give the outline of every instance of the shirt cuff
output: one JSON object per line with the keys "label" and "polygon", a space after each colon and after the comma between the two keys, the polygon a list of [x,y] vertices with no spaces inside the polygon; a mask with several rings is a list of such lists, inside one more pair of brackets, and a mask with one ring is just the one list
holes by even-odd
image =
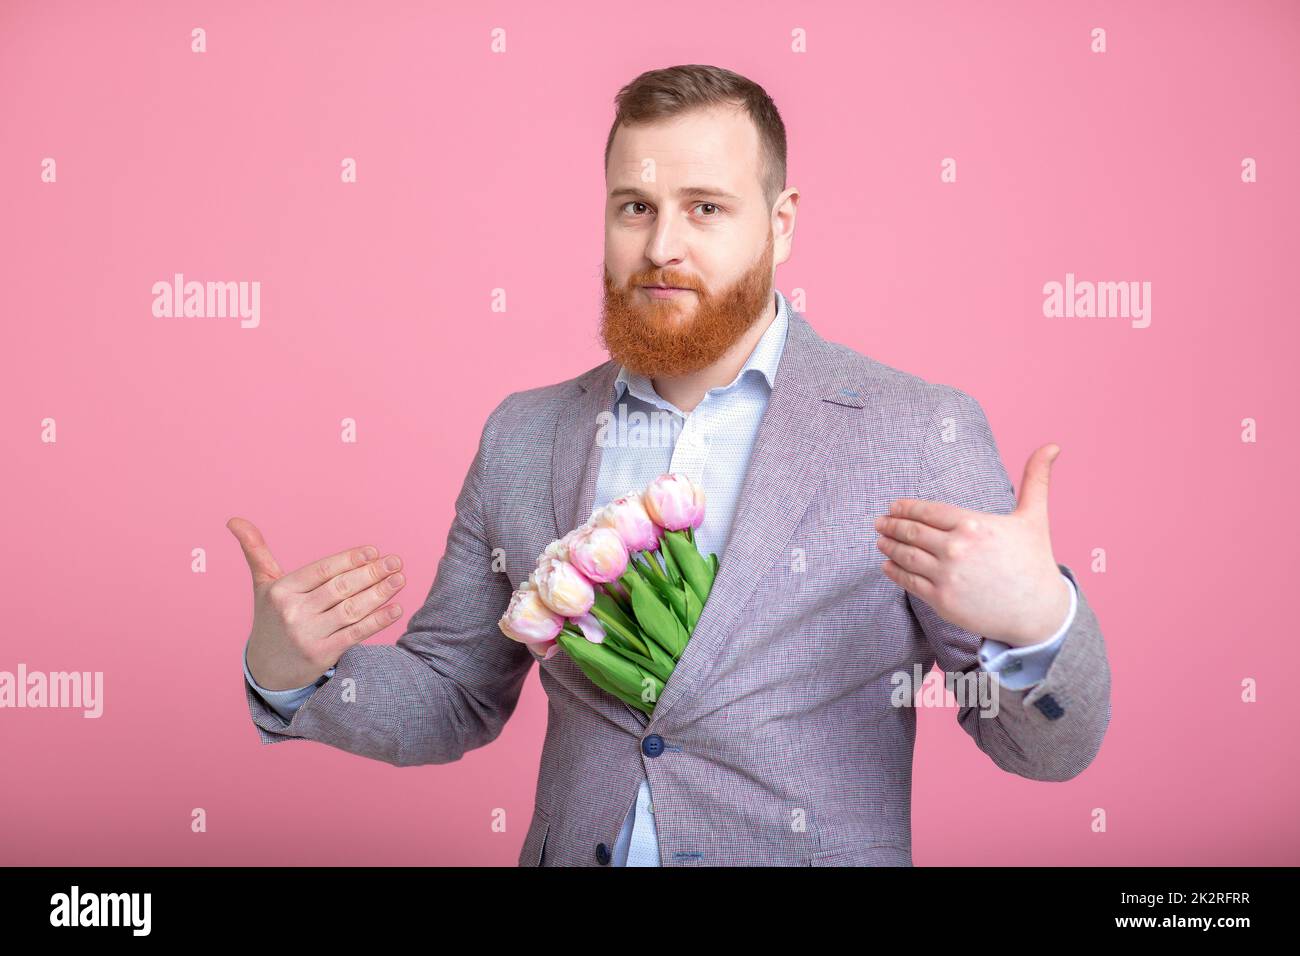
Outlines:
{"label": "shirt cuff", "polygon": [[987,672],[997,673],[1000,684],[1010,690],[1026,689],[1042,680],[1048,671],[1076,616],[1078,600],[1076,587],[1069,577],[1061,573],[1069,588],[1070,606],[1065,621],[1054,635],[1034,644],[1016,647],[994,640],[983,638],[978,657],[981,669]]}
{"label": "shirt cuff", "polygon": [[243,667],[246,680],[258,695],[278,714],[286,721],[291,721],[294,714],[301,704],[314,693],[325,679],[332,677],[337,668],[331,667],[325,673],[322,679],[302,687],[275,691],[261,687],[252,676],[247,663],[247,654],[248,642],[246,642],[243,658]]}

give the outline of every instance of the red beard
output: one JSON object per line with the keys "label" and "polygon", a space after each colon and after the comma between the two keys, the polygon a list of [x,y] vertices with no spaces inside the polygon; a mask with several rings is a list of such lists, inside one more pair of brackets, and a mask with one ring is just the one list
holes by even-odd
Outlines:
{"label": "red beard", "polygon": [[[713,364],[762,317],[772,301],[773,234],[769,231],[764,251],[749,271],[730,287],[715,295],[691,276],[671,270],[653,269],[631,275],[625,288],[616,288],[608,271],[604,268],[604,301],[600,337],[611,359],[648,378],[684,376]],[[659,284],[695,290],[665,299],[653,299],[638,287],[647,284]]]}

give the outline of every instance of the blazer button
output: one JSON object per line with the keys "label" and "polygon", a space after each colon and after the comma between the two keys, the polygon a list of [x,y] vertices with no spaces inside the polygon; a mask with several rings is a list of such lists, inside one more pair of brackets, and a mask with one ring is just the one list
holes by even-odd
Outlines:
{"label": "blazer button", "polygon": [[663,738],[656,734],[652,734],[643,740],[642,749],[645,754],[650,757],[656,757],[663,753],[664,745]]}
{"label": "blazer button", "polygon": [[611,859],[611,853],[608,846],[602,842],[597,844],[596,849],[596,858],[601,865],[606,865],[610,863]]}
{"label": "blazer button", "polygon": [[1035,701],[1035,706],[1050,720],[1055,720],[1061,717],[1064,713],[1064,709],[1051,694],[1046,694]]}

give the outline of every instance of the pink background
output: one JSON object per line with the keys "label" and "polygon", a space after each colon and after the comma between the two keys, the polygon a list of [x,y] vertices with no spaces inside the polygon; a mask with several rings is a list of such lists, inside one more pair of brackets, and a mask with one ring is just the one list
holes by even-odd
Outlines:
{"label": "pink background", "polygon": [[[823,336],[980,399],[1016,487],[1033,448],[1058,441],[1051,502],[1056,558],[1076,570],[1103,626],[1114,674],[1113,721],[1097,761],[1068,784],[1037,783],[999,771],[945,710],[921,711],[912,821],[915,864],[1298,864],[1295,589],[1297,96],[1300,8],[1295,3],[839,4],[552,4],[8,3],[0,7],[0,168],[6,334],[0,424],[6,451],[3,578],[8,593],[0,669],[104,671],[105,716],[93,721],[71,710],[0,710],[0,864],[514,864],[529,820],[547,707],[534,670],[500,740],[452,765],[399,769],[309,742],[260,746],[245,705],[240,657],[251,619],[250,573],[224,521],[237,513],[258,523],[284,568],[367,542],[405,557],[404,619],[371,640],[393,642],[430,587],[458,490],[487,413],[509,392],[569,378],[605,359],[597,341],[604,146],[616,90],[643,70],[694,61],[728,66],[766,86],[788,124],[791,183],[802,190],[794,255],[776,277]],[[154,319],[151,286],[178,271],[193,279],[262,282],[261,327],[243,330],[236,319]],[[1072,271],[1079,279],[1151,281],[1153,320],[1043,318],[1041,285]],[[341,418],[359,421],[359,444],[339,442]],[[1089,52],[1092,27],[1107,28],[1109,52]],[[357,158],[359,183],[339,183],[345,156]],[[190,53],[192,27],[207,29],[208,52]],[[39,441],[44,417],[57,419],[58,444]],[[507,30],[507,53],[490,53],[491,28]],[[1239,440],[1244,417],[1258,420],[1258,444]],[[956,185],[938,180],[946,156],[959,162]],[[208,833],[190,832],[192,808],[208,811]],[[57,160],[57,184],[39,181],[43,157]],[[1259,182],[1240,182],[1245,156],[1258,160]],[[1242,679],[1258,681],[1258,703],[1240,701]],[[1107,810],[1108,832],[1090,831],[1092,808]],[[194,547],[207,549],[207,573],[190,572]],[[496,287],[507,289],[509,312],[489,311]],[[793,29],[807,30],[808,52],[790,52]],[[494,808],[507,811],[507,833],[489,829]],[[1108,554],[1106,574],[1089,570],[1096,547]]]}

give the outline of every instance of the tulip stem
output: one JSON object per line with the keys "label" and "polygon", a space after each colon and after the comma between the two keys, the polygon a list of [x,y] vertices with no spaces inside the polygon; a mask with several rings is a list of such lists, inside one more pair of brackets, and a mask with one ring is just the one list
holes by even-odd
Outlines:
{"label": "tulip stem", "polygon": [[613,643],[622,642],[643,656],[649,657],[649,651],[639,637],[626,629],[621,623],[611,617],[602,610],[593,606],[590,613],[601,623],[606,633],[607,639],[611,637],[615,639]]}
{"label": "tulip stem", "polygon": [[625,599],[617,590],[611,587],[609,583],[602,584],[603,592],[608,594],[611,598],[628,617],[635,620],[635,616],[629,599]]}
{"label": "tulip stem", "polygon": [[663,570],[659,565],[658,561],[653,552],[644,549],[641,553],[645,561],[645,565],[641,565],[661,581],[667,582],[668,578]]}

